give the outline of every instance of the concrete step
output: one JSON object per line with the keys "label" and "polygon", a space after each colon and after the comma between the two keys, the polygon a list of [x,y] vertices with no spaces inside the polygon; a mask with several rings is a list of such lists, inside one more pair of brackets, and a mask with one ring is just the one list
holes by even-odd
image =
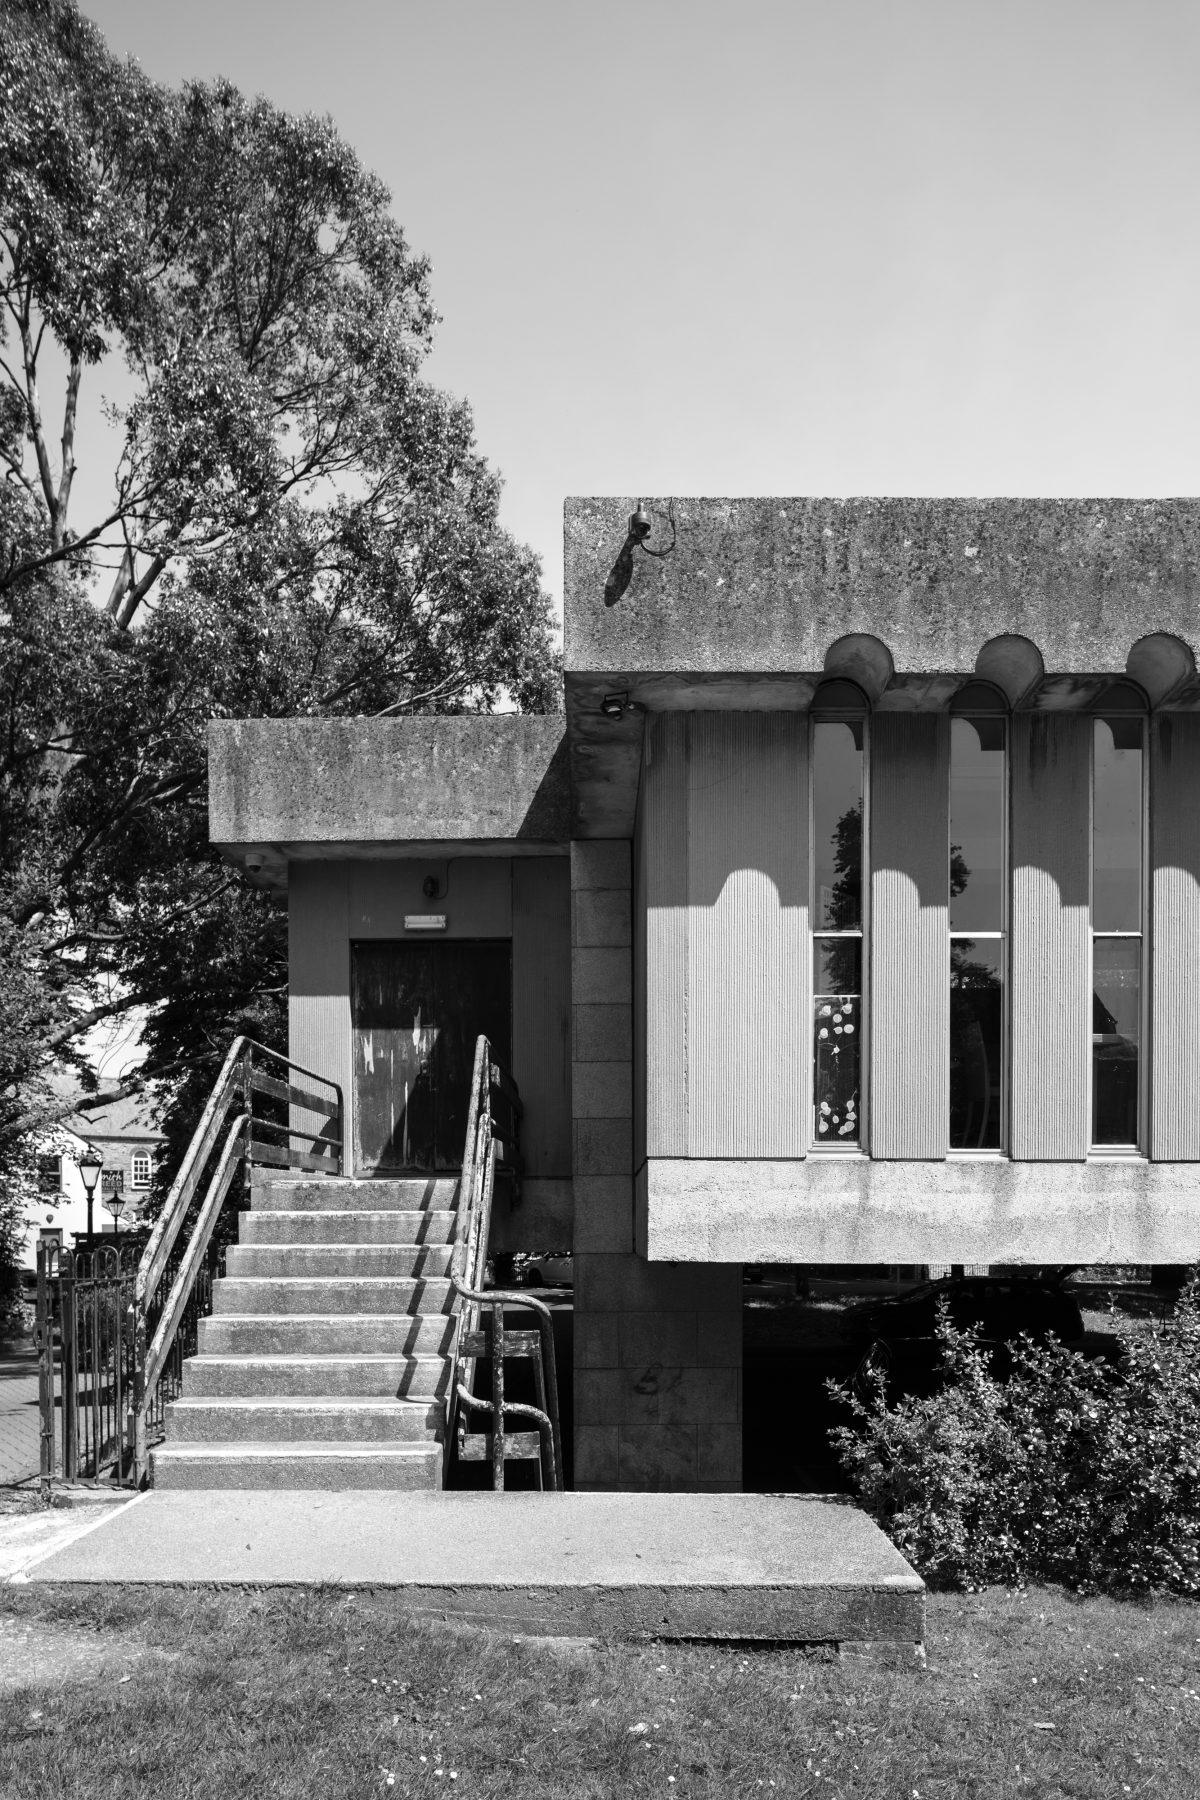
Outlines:
{"label": "concrete step", "polygon": [[231,1246],[226,1255],[226,1269],[228,1277],[301,1277],[324,1278],[400,1277],[407,1276],[440,1277],[448,1274],[452,1247],[445,1245],[422,1246],[389,1244],[263,1244]]}
{"label": "concrete step", "polygon": [[254,1209],[240,1214],[240,1243],[246,1246],[269,1243],[338,1243],[447,1245],[452,1239],[455,1214],[450,1210],[413,1211],[321,1210],[296,1211]]}
{"label": "concrete step", "polygon": [[313,1395],[261,1397],[184,1397],[166,1407],[165,1430],[167,1443],[286,1442],[417,1442],[438,1434],[444,1421],[444,1407],[440,1401]]}
{"label": "concrete step", "polygon": [[405,1356],[336,1354],[222,1355],[207,1354],[190,1357],[184,1365],[185,1397],[317,1395],[383,1396],[432,1399],[444,1396],[449,1386],[450,1364],[447,1355]]}
{"label": "concrete step", "polygon": [[444,1311],[450,1295],[450,1282],[444,1278],[374,1276],[367,1278],[223,1277],[213,1284],[213,1314],[263,1315],[288,1314],[369,1314],[412,1315]]}
{"label": "concrete step", "polygon": [[453,1209],[458,1186],[458,1176],[405,1178],[331,1178],[273,1177],[259,1182],[256,1172],[252,1193],[252,1209],[295,1211],[327,1210],[418,1211]]}
{"label": "concrete step", "polygon": [[433,1490],[440,1488],[443,1458],[442,1446],[435,1443],[353,1443],[308,1441],[286,1442],[167,1443],[151,1453],[152,1483],[155,1489],[268,1489],[282,1491],[301,1489],[344,1490],[348,1489]]}
{"label": "concrete step", "polygon": [[198,1321],[198,1349],[201,1356],[350,1355],[359,1354],[401,1356],[432,1355],[449,1350],[455,1329],[453,1319],[445,1313],[426,1316],[351,1313],[294,1315],[274,1314],[208,1316]]}
{"label": "concrete step", "polygon": [[[918,1664],[924,1624],[924,1585],[874,1523],[853,1505],[789,1495],[665,1493],[412,1492],[401,1503],[390,1493],[295,1493],[302,1476],[284,1480],[274,1493],[183,1494],[160,1491],[183,1483],[156,1461],[157,1486],[31,1568],[32,1582],[125,1586],[130,1582],[179,1585],[293,1585],[386,1589],[396,1614],[417,1618],[444,1615],[467,1625],[561,1637],[721,1639],[836,1645],[882,1661]],[[337,1479],[320,1479],[312,1446],[298,1446],[305,1485],[335,1487]],[[240,1487],[253,1486],[245,1446],[234,1446],[231,1461]],[[192,1482],[219,1485],[211,1467]],[[734,1783],[717,1783],[710,1791],[733,1791]]]}

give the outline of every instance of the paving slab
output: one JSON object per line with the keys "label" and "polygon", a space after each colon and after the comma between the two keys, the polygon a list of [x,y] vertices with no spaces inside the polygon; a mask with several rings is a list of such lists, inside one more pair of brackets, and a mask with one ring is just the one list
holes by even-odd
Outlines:
{"label": "paving slab", "polygon": [[153,1490],[74,1543],[53,1551],[25,1571],[31,1581],[225,1586],[323,1585],[396,1590],[397,1602],[414,1613],[475,1620],[506,1629],[555,1635],[715,1637],[832,1643],[919,1644],[923,1638],[925,1585],[876,1525],[856,1507],[804,1497],[748,1494],[539,1494]]}

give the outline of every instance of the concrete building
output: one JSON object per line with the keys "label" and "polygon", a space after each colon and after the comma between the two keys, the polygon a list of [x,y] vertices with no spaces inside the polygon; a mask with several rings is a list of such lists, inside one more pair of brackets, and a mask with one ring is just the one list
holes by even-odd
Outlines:
{"label": "concrete building", "polygon": [[565,717],[219,722],[210,727],[211,833],[226,855],[289,896],[291,1056],[344,1086],[356,1171],[454,1167],[471,1041],[484,1029],[508,1060],[526,1105],[524,1198],[494,1225],[497,1247],[573,1251],[575,1278],[575,1479],[578,1487],[738,1487],[743,1263],[1170,1263],[1200,1256],[1200,676],[1200,502],[705,499],[654,503],[631,529],[628,500],[570,500],[565,519]]}

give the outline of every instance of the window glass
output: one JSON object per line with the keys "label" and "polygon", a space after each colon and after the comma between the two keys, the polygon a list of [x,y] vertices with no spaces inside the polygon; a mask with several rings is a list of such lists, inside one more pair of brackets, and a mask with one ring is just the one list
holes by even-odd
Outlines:
{"label": "window glass", "polygon": [[1097,719],[1094,724],[1093,846],[1092,924],[1095,931],[1140,931],[1142,882],[1142,719],[1133,717],[1124,719]]}
{"label": "window glass", "polygon": [[1004,927],[1004,884],[1003,861],[1005,757],[1005,720],[955,718],[951,719],[950,866],[950,931],[1001,931]]}
{"label": "window glass", "polygon": [[813,755],[814,929],[858,930],[862,924],[863,731],[861,722],[824,721],[813,724]]}
{"label": "window glass", "polygon": [[814,1134],[817,1143],[858,1143],[860,1127],[859,1106],[861,1052],[861,939],[819,939],[814,940]]}
{"label": "window glass", "polygon": [[1004,940],[998,937],[977,939],[957,938],[950,944],[950,1147],[954,1149],[1000,1149],[1002,1140],[1003,1096],[1003,988]]}
{"label": "window glass", "polygon": [[1141,938],[1095,938],[1093,942],[1093,1107],[1092,1138],[1093,1144],[1135,1146],[1138,1141],[1138,1113],[1141,1003]]}

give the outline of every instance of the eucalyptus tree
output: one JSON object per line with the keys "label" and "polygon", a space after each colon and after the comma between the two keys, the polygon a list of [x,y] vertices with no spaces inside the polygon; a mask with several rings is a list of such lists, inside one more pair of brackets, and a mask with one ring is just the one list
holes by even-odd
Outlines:
{"label": "eucalyptus tree", "polygon": [[[499,481],[476,447],[470,410],[422,376],[436,322],[426,261],[411,251],[382,186],[325,118],[292,116],[221,81],[167,88],[117,56],[68,0],[0,0],[0,620],[0,1170],[53,1105],[42,1083],[52,1067],[74,1066],[88,1085],[82,1042],[100,1019],[148,1008],[146,1077],[187,1089],[241,1019],[276,1030],[286,973],[280,909],[216,863],[206,844],[204,732],[208,717],[555,707],[558,675],[537,558],[498,525]],[[78,468],[84,449],[110,458],[105,484]]]}

